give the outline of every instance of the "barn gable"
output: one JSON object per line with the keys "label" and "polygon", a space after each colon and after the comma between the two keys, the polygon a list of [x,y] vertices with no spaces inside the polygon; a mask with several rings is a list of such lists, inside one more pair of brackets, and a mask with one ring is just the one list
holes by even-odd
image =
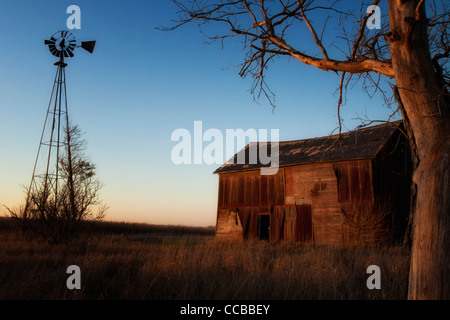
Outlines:
{"label": "barn gable", "polygon": [[[260,175],[261,164],[237,163],[227,162],[214,172],[219,175],[218,205],[216,234],[217,238],[266,239],[272,241],[297,241],[330,244],[343,244],[352,240],[350,211],[357,207],[359,211],[374,208],[378,199],[387,199],[396,206],[396,210],[401,213],[401,218],[386,218],[385,224],[404,222],[404,217],[409,210],[408,204],[410,176],[407,145],[404,136],[400,134],[401,121],[389,124],[371,127],[342,134],[340,142],[337,135],[332,136],[279,143],[279,169],[276,175]],[[249,145],[239,152],[245,153],[248,159]],[[375,232],[371,237],[374,242],[378,239]],[[401,185],[403,192],[398,192]],[[237,159],[239,153],[232,158]]]}

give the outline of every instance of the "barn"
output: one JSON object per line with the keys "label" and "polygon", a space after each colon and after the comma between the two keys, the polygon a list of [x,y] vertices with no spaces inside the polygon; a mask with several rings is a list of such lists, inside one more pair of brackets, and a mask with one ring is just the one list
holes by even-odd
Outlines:
{"label": "barn", "polygon": [[[215,171],[219,178],[216,239],[233,239],[264,240],[272,242],[289,241],[331,245],[342,245],[356,243],[370,244],[382,242],[395,242],[401,239],[407,226],[409,212],[412,168],[409,146],[403,131],[402,121],[363,128],[337,135],[301,140],[279,142],[279,169],[275,175],[260,175],[262,163],[249,163],[249,145]],[[245,153],[246,163],[238,163],[237,158],[241,152]]]}

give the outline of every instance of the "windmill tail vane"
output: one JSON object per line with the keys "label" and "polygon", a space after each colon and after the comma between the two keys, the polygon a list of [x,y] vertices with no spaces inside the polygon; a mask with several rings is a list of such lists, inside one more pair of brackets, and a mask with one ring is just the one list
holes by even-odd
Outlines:
{"label": "windmill tail vane", "polygon": [[74,51],[78,46],[91,53],[93,53],[96,41],[84,41],[77,45],[77,41],[73,35],[67,31],[58,31],[51,36],[50,39],[44,41],[52,55],[61,59],[55,63],[57,69],[50,99],[48,106],[31,180],[27,193],[27,198],[25,208],[25,212],[33,217],[37,211],[42,211],[42,208],[57,206],[58,202],[61,202],[61,197],[67,197],[72,203],[74,196],[74,191],[73,187],[71,145],[66,84],[66,79],[64,58],[74,57]]}

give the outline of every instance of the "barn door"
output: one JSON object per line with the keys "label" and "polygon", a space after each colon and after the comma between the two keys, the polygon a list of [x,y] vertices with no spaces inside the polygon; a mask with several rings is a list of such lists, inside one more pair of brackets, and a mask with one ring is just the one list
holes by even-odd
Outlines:
{"label": "barn door", "polygon": [[305,202],[300,204],[296,204],[296,209],[297,215],[296,222],[296,241],[305,242],[312,242],[313,238],[312,214],[312,209],[311,202]]}
{"label": "barn door", "polygon": [[268,214],[258,215],[258,235],[260,240],[269,240],[270,228],[270,215]]}

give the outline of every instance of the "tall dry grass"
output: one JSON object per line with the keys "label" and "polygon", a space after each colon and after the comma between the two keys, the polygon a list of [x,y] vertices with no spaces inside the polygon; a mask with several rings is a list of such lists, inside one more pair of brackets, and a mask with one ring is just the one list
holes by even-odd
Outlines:
{"label": "tall dry grass", "polygon": [[[201,237],[163,237],[144,241],[140,238],[116,235],[93,236],[70,246],[63,245],[51,247],[36,241],[25,241],[20,235],[4,233],[0,235],[0,299],[227,299],[406,299],[408,264],[408,251],[402,248],[338,248],[296,245],[292,244],[271,244],[263,242],[220,242]],[[369,290],[366,286],[366,268],[372,264],[380,265],[382,290]],[[66,268],[74,263],[81,268],[81,290],[67,290],[66,285]]]}

